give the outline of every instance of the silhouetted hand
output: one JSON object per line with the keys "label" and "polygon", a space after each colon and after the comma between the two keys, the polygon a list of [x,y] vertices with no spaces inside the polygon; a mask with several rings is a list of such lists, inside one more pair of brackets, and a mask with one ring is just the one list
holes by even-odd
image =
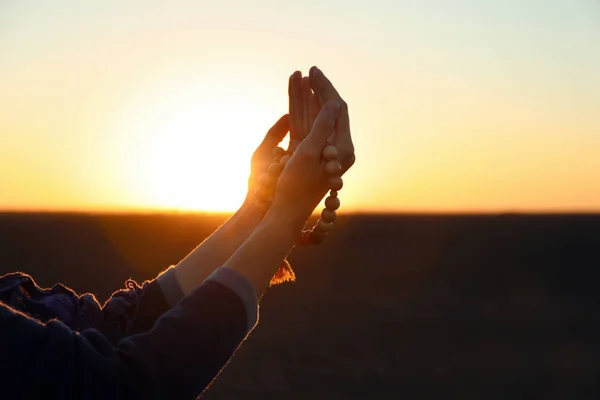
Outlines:
{"label": "silhouetted hand", "polygon": [[321,108],[321,104],[315,94],[311,89],[308,77],[302,77],[301,71],[297,71],[290,76],[288,88],[290,125],[290,143],[287,151],[293,152],[304,138],[307,137],[312,128],[315,119]]}
{"label": "silhouetted hand", "polygon": [[310,82],[315,92],[324,102],[324,106],[318,114],[308,136],[301,141],[284,168],[278,181],[272,207],[273,211],[282,215],[291,216],[295,224],[294,228],[300,230],[329,189],[328,181],[331,176],[325,170],[326,161],[322,157],[323,148],[331,143],[338,148],[339,160],[342,165],[343,172],[347,171],[355,161],[354,148],[350,134],[348,107],[331,83],[320,70],[314,67],[311,69]]}
{"label": "silhouetted hand", "polygon": [[261,143],[254,152],[251,159],[251,172],[248,181],[248,192],[246,196],[246,201],[250,201],[254,192],[258,186],[258,181],[261,175],[266,172],[273,159],[273,149],[277,147],[290,130],[289,125],[289,115],[285,113],[269,130]]}

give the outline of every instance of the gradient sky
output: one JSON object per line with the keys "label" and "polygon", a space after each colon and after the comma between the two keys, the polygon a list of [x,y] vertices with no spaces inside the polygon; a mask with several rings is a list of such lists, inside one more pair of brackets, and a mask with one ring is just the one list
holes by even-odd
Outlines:
{"label": "gradient sky", "polygon": [[239,1],[57,1],[0,0],[0,209],[40,210],[235,209],[243,199],[249,157],[267,129],[287,108],[287,77],[297,68],[306,73],[312,64],[322,68],[349,103],[358,162],[345,178],[346,185],[341,194],[343,211],[600,211],[600,4],[597,0],[530,1],[516,0],[429,0],[309,1],[269,0]]}

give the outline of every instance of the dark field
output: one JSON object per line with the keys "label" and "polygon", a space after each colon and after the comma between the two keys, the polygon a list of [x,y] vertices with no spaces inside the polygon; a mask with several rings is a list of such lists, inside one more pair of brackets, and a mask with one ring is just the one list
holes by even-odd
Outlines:
{"label": "dark field", "polygon": [[[599,398],[600,353],[600,215],[544,216],[344,216],[321,247],[297,250],[290,258],[298,276],[298,282],[271,289],[262,300],[260,323],[204,398],[211,400],[236,398],[253,399],[448,399],[560,399]],[[225,217],[192,215],[118,215],[0,214],[0,273],[22,270],[33,275],[41,286],[51,286],[59,280],[78,291],[94,292],[102,302],[130,276],[139,281],[153,277],[161,270],[177,262],[222,222]]]}

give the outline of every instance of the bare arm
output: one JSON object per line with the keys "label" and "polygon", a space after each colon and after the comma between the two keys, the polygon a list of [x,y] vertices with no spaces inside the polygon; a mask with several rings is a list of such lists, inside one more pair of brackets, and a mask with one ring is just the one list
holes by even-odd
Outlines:
{"label": "bare arm", "polygon": [[238,248],[223,266],[235,270],[247,278],[254,288],[259,298],[268,287],[273,275],[292,249],[304,225],[305,219],[296,216],[283,208],[276,209],[272,208],[267,214],[263,220],[244,243]]}
{"label": "bare arm", "polygon": [[238,248],[241,244],[245,242],[262,220],[262,216],[253,210],[251,205],[245,204],[226,222],[194,250],[178,263],[174,269],[175,275],[184,295],[191,293],[198,286],[217,268],[224,264]]}

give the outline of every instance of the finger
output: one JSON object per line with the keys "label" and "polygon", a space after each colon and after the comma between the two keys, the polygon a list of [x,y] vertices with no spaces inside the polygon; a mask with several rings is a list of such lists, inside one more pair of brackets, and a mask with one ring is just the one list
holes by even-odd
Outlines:
{"label": "finger", "polygon": [[309,78],[304,76],[301,80],[302,104],[303,105],[302,132],[302,138],[305,138],[309,133],[312,127],[310,116],[310,108],[309,104],[312,93],[312,89],[310,87]]}
{"label": "finger", "polygon": [[333,143],[338,148],[344,170],[347,170],[352,164],[351,160],[354,155],[354,148],[351,137],[348,107],[341,97],[338,92],[330,81],[320,69],[316,67],[312,67],[309,74],[311,86],[317,96],[323,101],[328,101],[337,100],[341,102],[341,108],[340,115],[336,124],[335,134],[333,139]]}
{"label": "finger", "polygon": [[290,123],[290,140],[299,141],[301,140],[302,118],[303,113],[302,96],[301,86],[302,74],[300,71],[296,71],[290,76],[288,93],[289,99],[289,112],[291,120]]}
{"label": "finger", "polygon": [[268,131],[263,140],[259,146],[258,150],[265,150],[272,151],[270,150],[284,139],[290,128],[290,119],[288,114],[284,114]]}
{"label": "finger", "polygon": [[340,112],[341,105],[338,101],[334,100],[325,104],[325,105],[316,117],[315,122],[310,133],[302,145],[309,149],[308,151],[317,153],[320,155],[325,144],[328,138],[334,130],[336,122]]}
{"label": "finger", "polygon": [[339,161],[341,162],[344,172],[351,167],[354,162],[354,147],[350,133],[348,109],[342,104],[339,117],[336,123],[335,132],[332,143],[335,145],[339,153]]}
{"label": "finger", "polygon": [[313,65],[309,72],[309,79],[310,85],[312,89],[317,95],[322,105],[331,100],[337,99],[341,100],[341,97],[333,85],[320,69]]}
{"label": "finger", "polygon": [[308,101],[308,113],[309,115],[310,127],[312,127],[317,116],[321,108],[318,102],[317,96],[313,93],[311,93],[311,94]]}

